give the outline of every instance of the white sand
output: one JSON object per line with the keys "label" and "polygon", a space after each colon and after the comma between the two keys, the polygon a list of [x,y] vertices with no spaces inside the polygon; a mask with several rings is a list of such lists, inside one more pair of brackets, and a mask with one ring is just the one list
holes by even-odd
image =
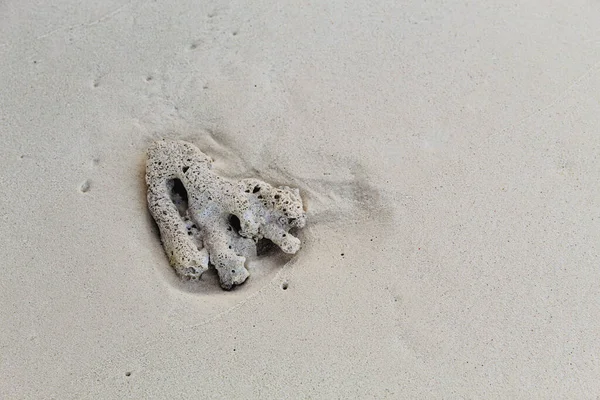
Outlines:
{"label": "white sand", "polygon": [[[368,2],[133,0],[28,2],[11,0],[0,2],[0,185],[0,261],[0,398],[594,398],[600,395],[600,157],[600,4],[592,1]],[[253,265],[250,281],[233,292],[220,291],[214,274],[197,286],[182,285],[169,267],[145,204],[144,150],[151,141],[163,135],[190,140],[216,159],[217,169],[231,177],[252,176],[274,183],[300,187],[308,205],[309,224],[302,234],[304,248],[290,261],[278,256]]]}

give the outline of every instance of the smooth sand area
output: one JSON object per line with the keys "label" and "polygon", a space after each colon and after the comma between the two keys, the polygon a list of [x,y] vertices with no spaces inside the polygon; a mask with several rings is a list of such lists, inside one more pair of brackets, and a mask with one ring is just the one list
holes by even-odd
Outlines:
{"label": "smooth sand area", "polygon": [[[600,395],[600,3],[596,1],[426,1],[106,0],[0,1],[0,232],[0,397],[8,399],[283,398],[451,398],[592,399]],[[198,284],[181,283],[170,268],[145,201],[144,165],[146,147],[160,136],[189,140],[215,159],[215,169],[230,178],[251,177],[299,188],[307,206],[308,226],[299,233],[304,247],[291,258],[278,253],[250,262],[251,278],[232,293],[220,290],[214,271]]]}

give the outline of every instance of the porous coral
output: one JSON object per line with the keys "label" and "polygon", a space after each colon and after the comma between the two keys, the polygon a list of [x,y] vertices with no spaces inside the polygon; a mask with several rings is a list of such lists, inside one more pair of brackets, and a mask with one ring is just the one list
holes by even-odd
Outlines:
{"label": "porous coral", "polygon": [[155,142],[148,148],[146,169],[147,197],[149,209],[159,228],[163,246],[172,266],[179,275],[187,279],[199,279],[212,263],[217,270],[222,288],[229,290],[235,285],[240,285],[250,276],[245,266],[246,257],[256,254],[256,243],[263,238],[269,239],[287,253],[296,253],[300,247],[300,240],[289,233],[291,228],[302,228],[307,221],[298,189],[286,187],[275,187],[256,179],[246,179],[235,181],[221,177],[211,170],[212,160],[193,145],[183,141],[163,139]]}

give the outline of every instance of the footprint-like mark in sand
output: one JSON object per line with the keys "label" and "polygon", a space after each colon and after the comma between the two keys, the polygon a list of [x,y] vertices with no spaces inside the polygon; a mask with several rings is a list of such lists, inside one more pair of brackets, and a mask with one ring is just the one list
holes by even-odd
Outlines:
{"label": "footprint-like mark in sand", "polygon": [[198,49],[198,48],[204,44],[204,41],[201,39],[197,39],[199,40],[195,40],[187,46],[187,50],[189,51],[193,51]]}
{"label": "footprint-like mark in sand", "polygon": [[88,179],[87,179],[81,183],[79,187],[79,191],[82,193],[86,193],[90,191],[91,187],[91,181]]}
{"label": "footprint-like mark in sand", "polygon": [[[79,191],[82,193],[86,193],[90,191],[92,187],[92,183],[91,179],[88,178],[83,181],[79,186]],[[101,161],[99,157],[93,157],[89,163],[90,168],[93,169],[97,168],[100,164]]]}

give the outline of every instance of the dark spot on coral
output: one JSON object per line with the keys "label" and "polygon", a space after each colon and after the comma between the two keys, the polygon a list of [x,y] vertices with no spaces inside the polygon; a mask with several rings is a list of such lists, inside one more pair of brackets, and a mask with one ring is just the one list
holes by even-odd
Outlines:
{"label": "dark spot on coral", "polygon": [[231,273],[235,273],[235,270],[231,270]]}
{"label": "dark spot on coral", "polygon": [[130,375],[131,377],[131,371],[130,373],[129,371],[125,373],[125,376],[129,377]]}
{"label": "dark spot on coral", "polygon": [[279,199],[280,197],[281,196],[277,194],[273,197],[276,199]]}
{"label": "dark spot on coral", "polygon": [[289,224],[291,224],[297,219],[295,218],[289,218],[288,220]]}
{"label": "dark spot on coral", "polygon": [[282,288],[283,290],[287,290],[288,288],[289,287],[287,282],[283,282],[282,284]]}
{"label": "dark spot on coral", "polygon": [[188,166],[184,166],[182,169],[183,173],[186,173],[187,172],[189,168]]}
{"label": "dark spot on coral", "polygon": [[260,191],[260,185],[259,187],[258,185],[254,187],[253,192],[254,193],[258,193],[256,192]]}
{"label": "dark spot on coral", "polygon": [[341,253],[342,258],[344,255],[344,253]]}

